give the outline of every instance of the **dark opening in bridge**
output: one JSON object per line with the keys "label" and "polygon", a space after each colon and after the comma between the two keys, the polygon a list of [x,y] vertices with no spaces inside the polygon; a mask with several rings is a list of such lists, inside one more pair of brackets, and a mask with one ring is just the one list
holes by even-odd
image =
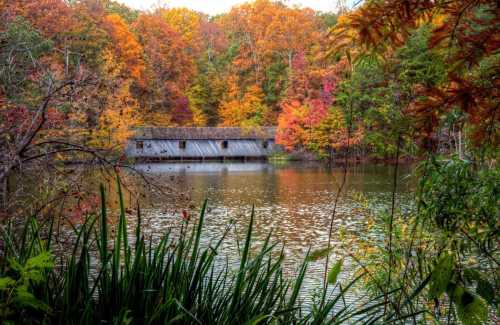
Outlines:
{"label": "dark opening in bridge", "polygon": [[182,149],[186,149],[186,142],[185,140],[181,140],[180,142],[179,140],[179,148]]}
{"label": "dark opening in bridge", "polygon": [[144,146],[144,142],[142,141],[136,141],[136,149],[139,150],[143,150]]}
{"label": "dark opening in bridge", "polygon": [[269,145],[269,142],[267,141],[263,141],[262,143],[262,147],[265,149],[267,149]]}
{"label": "dark opening in bridge", "polygon": [[227,149],[228,147],[228,142],[229,141],[225,140],[221,142],[221,146],[223,149]]}

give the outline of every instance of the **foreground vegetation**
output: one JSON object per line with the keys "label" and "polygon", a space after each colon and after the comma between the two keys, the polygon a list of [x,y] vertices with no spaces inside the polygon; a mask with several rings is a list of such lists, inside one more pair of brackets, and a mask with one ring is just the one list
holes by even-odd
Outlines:
{"label": "foreground vegetation", "polygon": [[[2,229],[3,249],[0,258],[0,316],[5,324],[86,324],[109,323],[159,324],[174,323],[208,324],[325,323],[340,323],[379,307],[375,305],[359,310],[341,304],[342,297],[358,279],[354,279],[334,296],[325,294],[314,308],[302,309],[299,294],[307,267],[307,257],[294,280],[285,279],[282,269],[283,253],[274,254],[276,246],[270,243],[269,236],[258,252],[251,251],[252,227],[254,214],[252,213],[238,269],[232,270],[227,263],[216,263],[218,248],[224,237],[208,247],[202,247],[200,240],[202,234],[206,202],[197,224],[189,232],[187,222],[179,234],[168,233],[157,243],[147,242],[142,234],[140,211],[137,215],[137,227],[131,239],[127,233],[126,217],[122,197],[120,193],[120,214],[114,238],[110,240],[104,190],[101,189],[102,211],[98,217],[91,217],[82,225],[74,228],[74,240],[70,250],[56,257],[52,251],[57,238],[53,232],[54,219],[47,224],[39,225],[35,218],[28,218],[20,234],[10,223]],[[334,286],[341,267],[337,266],[329,273],[329,283]]]}
{"label": "foreground vegetation", "polygon": [[[476,324],[494,323],[498,316],[500,266],[499,237],[500,215],[500,173],[498,169],[465,160],[433,157],[421,163],[417,169],[418,181],[416,197],[404,211],[396,206],[386,212],[370,211],[372,231],[382,236],[382,243],[367,239],[356,257],[371,276],[365,279],[364,287],[374,295],[397,289],[397,298],[391,300],[388,308],[393,312],[404,310],[408,301],[426,306],[429,322]],[[424,288],[418,294],[415,288]],[[370,210],[368,203],[365,207]]]}
{"label": "foreground vegetation", "polygon": [[[341,260],[329,264],[324,288],[316,292],[310,304],[303,305],[302,285],[310,261],[324,259],[330,252],[328,248],[308,253],[294,278],[283,275],[283,250],[271,241],[271,234],[257,248],[252,243],[254,213],[252,212],[237,268],[230,267],[226,257],[218,255],[218,249],[226,235],[208,244],[201,244],[206,202],[195,225],[186,219],[179,232],[169,232],[158,241],[146,240],[141,229],[141,214],[138,210],[135,230],[128,228],[121,186],[118,182],[120,212],[115,227],[108,216],[104,187],[101,188],[101,209],[98,215],[90,215],[83,224],[73,226],[73,235],[62,251],[57,244],[59,234],[54,228],[54,218],[39,223],[36,216],[28,218],[23,226],[15,226],[12,219],[1,227],[2,248],[0,258],[0,316],[6,324],[80,324],[113,323],[153,324],[178,323],[207,324],[289,324],[394,323],[461,322],[465,324],[485,324],[498,310],[498,196],[500,177],[498,171],[482,168],[460,160],[431,160],[421,165],[422,178],[421,191],[415,206],[407,212],[373,213],[375,229],[370,230],[382,234],[382,242],[370,241],[363,244],[360,252],[351,255],[346,248],[346,256],[353,258],[360,268],[346,277],[352,279],[342,284],[337,279],[342,267]],[[361,295],[355,288],[369,294],[353,305],[345,305],[346,295]]]}

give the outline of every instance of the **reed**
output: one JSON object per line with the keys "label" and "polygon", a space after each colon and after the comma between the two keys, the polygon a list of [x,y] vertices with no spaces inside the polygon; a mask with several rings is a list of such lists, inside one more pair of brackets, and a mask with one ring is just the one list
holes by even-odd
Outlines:
{"label": "reed", "polygon": [[9,223],[2,227],[3,246],[0,257],[0,316],[5,324],[206,324],[317,324],[350,322],[354,319],[375,313],[382,307],[376,300],[369,302],[361,309],[340,304],[344,295],[358,281],[359,277],[337,290],[332,290],[335,283],[330,284],[327,302],[305,309],[299,297],[310,258],[308,252],[294,279],[284,277],[282,263],[284,258],[283,251],[276,255],[277,246],[271,243],[270,234],[257,252],[251,251],[254,212],[252,211],[238,269],[231,269],[227,263],[216,263],[218,248],[225,238],[224,234],[214,246],[204,247],[200,243],[206,211],[206,201],[201,210],[197,223],[188,231],[186,226],[176,237],[167,232],[156,245],[145,239],[141,229],[141,214],[138,208],[136,229],[132,236],[127,231],[127,220],[121,189],[118,185],[120,210],[114,238],[110,236],[105,190],[101,187],[101,215],[88,217],[83,225],[74,228],[73,248],[63,256],[55,257],[53,253],[54,237],[53,222],[39,224],[34,217],[28,218],[20,233]]}

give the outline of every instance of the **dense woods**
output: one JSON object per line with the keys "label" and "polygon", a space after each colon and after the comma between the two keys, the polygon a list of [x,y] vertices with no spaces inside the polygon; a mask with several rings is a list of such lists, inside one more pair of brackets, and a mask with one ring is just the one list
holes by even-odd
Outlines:
{"label": "dense woods", "polygon": [[[138,11],[112,0],[0,0],[0,221],[30,216],[23,228],[1,223],[0,262],[0,316],[14,323],[28,317],[30,323],[92,322],[127,323],[176,321],[187,323],[340,323],[361,317],[365,323],[440,323],[484,324],[498,316],[500,204],[498,159],[500,136],[500,3],[492,0],[365,0],[331,14],[269,0],[255,0],[235,6],[228,12],[214,17],[185,8],[159,7],[149,11]],[[107,203],[104,187],[100,197],[79,188],[85,173],[60,167],[65,164],[85,163],[118,173],[128,162],[123,150],[127,140],[137,126],[213,126],[257,129],[261,126],[277,126],[276,141],[287,150],[344,162],[344,177],[335,199],[328,248],[309,254],[294,283],[283,280],[281,255],[276,260],[266,242],[262,251],[251,256],[252,215],[239,272],[214,275],[216,250],[199,248],[205,210],[192,233],[182,232],[179,240],[165,238],[154,248],[141,236],[139,208],[134,249],[128,243],[125,208],[119,180],[119,215],[116,233],[109,236],[114,248],[108,252]],[[362,282],[370,300],[355,311],[334,308],[345,294],[337,279],[343,260],[329,266],[333,220],[351,159],[373,159],[394,163],[394,187],[388,210],[373,212],[367,206],[361,208],[382,242],[364,242],[358,252],[346,254],[360,264],[351,284]],[[54,222],[48,216],[56,213],[79,217],[72,257],[57,273],[51,247]],[[297,300],[308,260],[320,260],[326,256],[324,290],[304,315]],[[398,207],[397,182],[399,164],[404,160],[419,161],[415,173],[417,180],[409,208]],[[102,278],[89,285],[93,270],[90,252],[98,252]],[[42,190],[39,199],[26,190],[33,186]],[[175,261],[165,267],[155,256]],[[327,299],[333,286],[340,294]],[[43,218],[45,229],[35,221]]]}
{"label": "dense woods", "polygon": [[402,146],[402,156],[416,156],[418,147],[433,150],[463,152],[485,142],[491,145],[498,144],[498,8],[494,1],[425,2],[421,1],[370,2],[338,18],[336,14],[290,7],[279,2],[260,0],[233,7],[229,13],[213,17],[184,8],[161,8],[148,12],[140,12],[112,1],[7,1],[2,2],[0,33],[2,45],[2,83],[0,89],[4,136],[26,121],[42,107],[47,122],[41,127],[83,144],[112,147],[123,143],[132,127],[142,125],[173,126],[234,126],[249,127],[279,125],[278,142],[290,149],[307,149],[322,157],[347,146],[349,128],[349,144],[356,155],[387,158],[394,154],[398,143]]}

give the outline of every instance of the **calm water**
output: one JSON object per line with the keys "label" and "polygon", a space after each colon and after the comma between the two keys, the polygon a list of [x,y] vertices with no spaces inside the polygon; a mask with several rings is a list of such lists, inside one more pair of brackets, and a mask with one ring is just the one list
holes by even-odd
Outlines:
{"label": "calm water", "polygon": [[[223,233],[229,224],[233,224],[227,240],[221,249],[223,255],[231,261],[236,261],[238,257],[237,242],[242,239],[249,221],[250,211],[254,205],[256,213],[254,233],[257,247],[272,230],[273,240],[285,244],[285,271],[289,274],[294,274],[310,246],[314,249],[323,248],[327,246],[329,224],[338,187],[342,181],[343,171],[341,167],[333,168],[314,163],[293,163],[285,165],[275,165],[267,163],[202,163],[180,164],[161,164],[137,165],[138,169],[147,173],[158,182],[173,182],[177,191],[183,193],[184,199],[176,201],[153,198],[150,206],[144,211],[145,217],[144,228],[147,233],[156,234],[164,233],[166,229],[179,227],[182,219],[180,214],[189,201],[190,214],[196,214],[204,199],[208,199],[208,210],[204,238],[205,243],[215,240]],[[366,237],[366,217],[360,195],[379,209],[386,209],[390,207],[393,173],[393,166],[360,165],[348,169],[345,191],[339,200],[334,225],[332,264],[336,259],[346,255],[346,239],[340,234],[347,231],[354,240],[348,243],[349,249],[355,249],[357,238]],[[310,264],[305,285],[304,292],[310,292],[321,285],[324,259]],[[401,167],[398,186],[400,199],[411,188],[410,167]],[[353,262],[346,259],[341,277],[345,279],[354,267]]]}

